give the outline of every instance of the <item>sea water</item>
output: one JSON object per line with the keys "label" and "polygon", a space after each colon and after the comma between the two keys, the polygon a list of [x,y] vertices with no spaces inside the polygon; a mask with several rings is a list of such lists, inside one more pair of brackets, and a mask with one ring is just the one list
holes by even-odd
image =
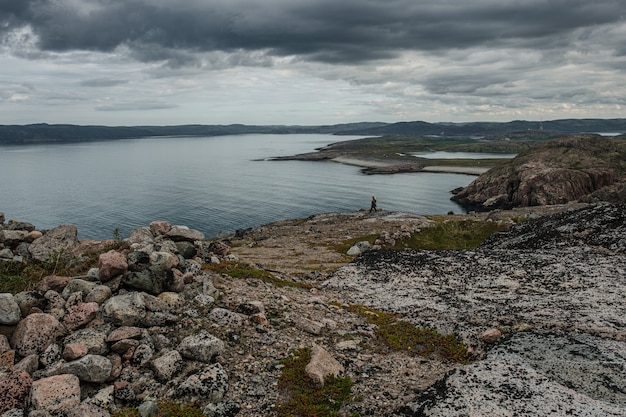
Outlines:
{"label": "sea water", "polygon": [[315,134],[305,135],[247,135],[208,137],[177,137],[0,147],[0,212],[4,212],[7,219],[13,218],[32,223],[39,229],[48,229],[63,224],[77,225],[80,238],[108,239],[118,232],[125,238],[134,227],[147,226],[152,220],[165,220],[174,225],[184,225],[202,231],[207,237],[284,219],[306,217],[318,213],[367,209],[372,195],[376,195],[379,208],[423,214],[443,214],[451,211],[462,212],[462,208],[450,200],[451,190],[469,184],[476,176],[441,173],[414,173],[387,175],[364,175],[358,167],[331,162],[291,161],[272,161],[268,158],[312,151],[331,143],[355,138]]}

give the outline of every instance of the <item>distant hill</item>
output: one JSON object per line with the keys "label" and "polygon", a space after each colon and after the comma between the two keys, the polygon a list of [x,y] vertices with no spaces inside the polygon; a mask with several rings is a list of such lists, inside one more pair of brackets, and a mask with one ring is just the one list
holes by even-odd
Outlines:
{"label": "distant hill", "polygon": [[282,125],[245,125],[241,124],[221,125],[134,126],[88,126],[60,124],[0,125],[0,145],[46,143],[61,143],[171,136],[214,136],[244,134],[291,134],[312,133],[377,136],[384,135],[401,135],[414,136],[427,135],[460,136],[499,134],[510,132],[531,131],[543,130],[566,133],[612,132],[626,133],[626,119],[565,119],[541,122],[531,121],[515,121],[504,123],[481,122],[465,123],[431,123],[420,121],[393,123],[369,122],[314,126]]}
{"label": "distant hill", "polygon": [[493,122],[447,123],[429,123],[421,121],[395,123],[364,129],[356,129],[342,134],[377,135],[430,135],[453,136],[486,135],[512,132],[535,131],[542,130],[563,133],[582,133],[613,132],[626,133],[626,119],[563,119],[550,121],[525,121],[521,120],[501,123]]}

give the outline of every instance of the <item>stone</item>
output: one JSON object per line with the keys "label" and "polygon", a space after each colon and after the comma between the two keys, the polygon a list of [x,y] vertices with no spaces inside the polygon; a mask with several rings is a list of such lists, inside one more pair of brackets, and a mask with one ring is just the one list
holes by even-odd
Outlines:
{"label": "stone", "polygon": [[130,273],[122,279],[124,284],[137,290],[144,291],[154,295],[157,295],[169,289],[173,281],[173,273],[171,268],[163,268],[162,265],[153,265],[146,269]]}
{"label": "stone", "polygon": [[166,233],[170,231],[171,225],[166,221],[152,221],[149,226],[151,233],[155,236],[168,234]]}
{"label": "stone", "polygon": [[83,402],[76,407],[73,407],[68,410],[64,412],[64,417],[110,417],[111,413],[106,409],[93,404]]}
{"label": "stone", "polygon": [[128,264],[124,255],[114,250],[111,250],[100,255],[98,263],[99,275],[99,279],[103,282],[109,281],[119,275],[125,274],[128,270]]}
{"label": "stone", "polygon": [[260,301],[251,301],[245,302],[240,304],[237,308],[237,312],[247,315],[251,315],[259,313],[264,313],[265,309],[263,303]]}
{"label": "stone", "polygon": [[81,343],[70,343],[65,345],[62,355],[63,359],[69,362],[80,358],[88,354],[88,347]]}
{"label": "stone", "polygon": [[142,343],[137,346],[134,351],[133,355],[131,359],[131,364],[142,367],[147,365],[152,358],[154,354],[153,350],[148,344]]}
{"label": "stone", "polygon": [[35,226],[33,224],[26,222],[19,221],[15,219],[10,219],[6,228],[6,229],[10,231],[13,230],[18,230],[30,232],[35,230]]}
{"label": "stone", "polygon": [[165,382],[170,380],[182,370],[184,363],[183,359],[179,352],[175,350],[173,350],[151,361],[151,365],[158,380]]}
{"label": "stone", "polygon": [[34,353],[23,358],[14,366],[14,370],[21,370],[26,372],[32,375],[38,370],[40,361],[39,355]]}
{"label": "stone", "polygon": [[203,408],[203,414],[207,417],[235,417],[239,413],[241,409],[241,405],[239,403],[232,401],[227,402],[211,403]]}
{"label": "stone", "polygon": [[1,414],[13,409],[24,409],[33,383],[31,376],[27,372],[19,370],[15,370],[4,376],[0,375],[0,414]]}
{"label": "stone", "polygon": [[129,236],[126,240],[130,245],[136,244],[141,245],[145,245],[150,244],[154,242],[154,237],[149,227],[141,227],[132,230]]}
{"label": "stone", "polygon": [[318,322],[308,319],[304,317],[295,317],[295,326],[297,329],[313,335],[319,335],[323,332],[324,325]]}
{"label": "stone", "polygon": [[112,368],[112,362],[104,356],[88,354],[76,360],[68,362],[61,362],[52,367],[48,372],[49,375],[53,375],[72,374],[77,376],[81,381],[93,383],[103,383],[109,378]]}
{"label": "stone", "polygon": [[102,309],[103,317],[107,320],[119,326],[136,326],[140,325],[144,322],[146,315],[146,308],[143,297],[137,291],[114,296],[107,300],[103,305]]}
{"label": "stone", "polygon": [[29,251],[33,259],[42,262],[46,262],[50,257],[65,253],[71,253],[78,245],[77,228],[73,225],[61,225],[47,232],[40,238],[33,241],[29,247]]}
{"label": "stone", "polygon": [[225,243],[220,241],[210,242],[208,249],[211,252],[221,257],[225,257],[231,253],[231,247]]}
{"label": "stone", "polygon": [[9,326],[17,324],[21,318],[21,312],[20,308],[18,304],[15,300],[12,294],[8,293],[0,293],[0,325],[9,325]]}
{"label": "stone", "polygon": [[125,339],[132,339],[141,337],[142,333],[142,329],[140,327],[128,326],[123,326],[113,330],[107,337],[106,340],[108,342],[116,342]]}
{"label": "stone", "polygon": [[11,338],[12,345],[15,349],[17,354],[23,357],[34,353],[38,354],[43,352],[55,339],[63,334],[64,328],[58,320],[49,314],[41,313],[35,313],[27,316],[19,322]]}
{"label": "stone", "polygon": [[25,292],[20,292],[14,295],[14,299],[18,304],[20,308],[22,317],[26,317],[34,306],[43,311],[46,306],[46,300],[40,292],[36,291],[23,291]]}
{"label": "stone", "polygon": [[175,242],[183,241],[187,241],[191,242],[204,240],[204,234],[197,230],[191,229],[185,226],[172,226],[172,228],[164,235]]}
{"label": "stone", "polygon": [[0,249],[0,259],[8,260],[12,260],[14,255],[13,254],[13,253],[10,248]]}
{"label": "stone", "polygon": [[79,378],[75,375],[66,374],[52,376],[40,379],[33,382],[30,397],[30,402],[35,410],[46,410],[50,412],[56,412],[65,409],[69,409],[73,407],[77,407],[81,401],[81,391]]}
{"label": "stone", "polygon": [[320,345],[314,344],[311,350],[311,359],[305,368],[305,373],[317,384],[323,386],[326,378],[331,375],[336,377],[342,374],[345,370],[343,366],[324,349]]}
{"label": "stone", "polygon": [[211,362],[215,356],[223,352],[225,348],[225,343],[205,330],[199,332],[191,335],[184,338],[176,349],[180,352],[183,357],[204,362]]}
{"label": "stone", "polygon": [[498,342],[502,336],[502,332],[498,329],[494,328],[490,329],[489,329],[482,333],[481,338],[481,340],[485,343],[489,344],[493,344]]}
{"label": "stone", "polygon": [[45,349],[45,351],[39,355],[39,361],[43,367],[48,367],[58,362],[62,358],[61,352],[62,354],[61,346],[55,343],[53,343]]}
{"label": "stone", "polygon": [[178,395],[190,395],[202,397],[208,401],[213,403],[221,401],[228,388],[228,376],[221,364],[218,363],[207,366],[198,373],[190,376],[178,385],[176,391]]}
{"label": "stone", "polygon": [[147,269],[150,265],[150,256],[148,252],[142,251],[134,251],[127,255],[128,267],[129,271],[136,272],[141,271]]}
{"label": "stone", "polygon": [[86,297],[92,290],[98,286],[98,283],[92,282],[78,278],[74,278],[69,281],[61,293],[62,297],[67,300],[72,294],[79,292],[82,298]]}
{"label": "stone", "polygon": [[210,320],[216,323],[221,326],[225,326],[238,327],[242,326],[243,322],[243,318],[237,313],[223,308],[215,308],[209,313],[208,317]]}
{"label": "stone", "polygon": [[94,302],[101,305],[112,296],[112,290],[108,286],[104,285],[96,285],[86,296],[84,301],[88,303],[90,302]]}
{"label": "stone", "polygon": [[108,351],[108,346],[106,342],[107,329],[106,327],[102,328],[91,327],[89,328],[79,329],[69,334],[64,340],[64,344],[84,344],[87,348],[89,354],[100,355],[105,355]]}
{"label": "stone", "polygon": [[67,309],[67,312],[63,319],[64,325],[70,330],[75,330],[84,327],[98,315],[99,311],[99,305],[94,302],[87,302]]}
{"label": "stone", "polygon": [[137,407],[137,411],[138,411],[141,417],[153,417],[158,415],[159,414],[159,410],[158,403],[157,403],[153,401],[144,401]]}
{"label": "stone", "polygon": [[6,335],[0,333],[0,354],[1,354],[10,350],[11,350],[11,347],[8,339]]}
{"label": "stone", "polygon": [[15,361],[15,351],[13,350],[7,350],[1,353],[0,354],[0,368],[4,368],[11,369],[14,367]]}
{"label": "stone", "polygon": [[182,241],[180,242],[176,242],[176,247],[181,256],[182,256],[186,259],[191,259],[196,256],[197,252],[196,248],[192,242]]}
{"label": "stone", "polygon": [[114,384],[114,397],[119,400],[123,401],[128,402],[134,401],[136,397],[132,385],[127,381],[116,381]]}
{"label": "stone", "polygon": [[39,291],[46,292],[49,290],[52,290],[58,293],[62,293],[64,289],[68,284],[72,278],[67,277],[57,276],[51,275],[53,276],[46,276],[38,283],[37,288]]}

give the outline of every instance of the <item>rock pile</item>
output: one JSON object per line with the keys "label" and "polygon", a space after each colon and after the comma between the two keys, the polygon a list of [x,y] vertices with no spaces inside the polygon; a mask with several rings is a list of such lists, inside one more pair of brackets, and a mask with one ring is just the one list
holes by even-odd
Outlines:
{"label": "rock pile", "polygon": [[[173,398],[207,404],[206,415],[227,416],[238,413],[239,404],[223,400],[229,381],[228,373],[215,358],[226,349],[224,341],[205,330],[186,329],[177,325],[184,317],[197,316],[207,312],[218,322],[228,315],[242,321],[245,315],[211,308],[218,293],[209,275],[202,271],[201,263],[233,258],[226,244],[209,245],[199,231],[180,226],[171,226],[165,222],[152,222],[150,226],[134,230],[119,250],[111,250],[100,254],[98,266],[83,276],[69,277],[48,276],[43,279],[35,290],[14,294],[0,294],[0,415],[32,415],[106,416],[121,406],[142,404],[144,408],[152,408],[158,399]],[[41,260],[60,251],[81,251],[74,226],[63,226],[44,233],[25,223],[10,221],[0,232],[3,258],[12,261]],[[263,317],[263,305],[257,305],[253,311]]]}

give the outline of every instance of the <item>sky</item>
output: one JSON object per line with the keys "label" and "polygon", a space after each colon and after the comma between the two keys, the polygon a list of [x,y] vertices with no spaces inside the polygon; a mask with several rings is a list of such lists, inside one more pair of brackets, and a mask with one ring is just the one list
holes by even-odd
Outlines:
{"label": "sky", "polygon": [[92,125],[263,124],[315,125],[369,121],[392,122],[404,121],[453,122],[531,120],[551,120],[565,118],[626,118],[626,4],[625,0],[353,0],[0,0],[0,124],[61,123]]}

